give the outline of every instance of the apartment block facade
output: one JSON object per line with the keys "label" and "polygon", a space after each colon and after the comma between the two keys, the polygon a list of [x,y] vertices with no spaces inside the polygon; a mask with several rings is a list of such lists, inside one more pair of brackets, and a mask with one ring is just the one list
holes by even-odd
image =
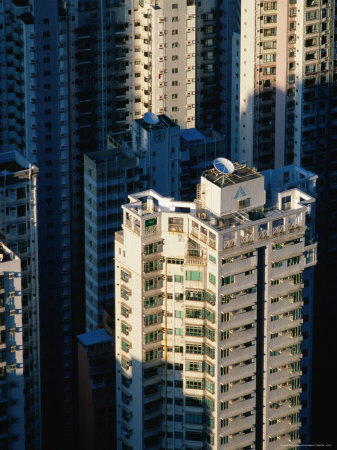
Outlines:
{"label": "apartment block facade", "polygon": [[21,278],[20,297],[20,311],[22,323],[22,340],[21,349],[23,356],[23,370],[22,374],[24,386],[24,400],[26,448],[39,448],[41,436],[41,400],[40,367],[39,283],[38,260],[37,199],[37,184],[38,168],[23,157],[19,152],[12,152],[0,153],[0,218],[2,241],[13,252],[20,257],[21,268],[20,273]]}
{"label": "apartment block facade", "polygon": [[195,202],[179,202],[150,190],[131,195],[129,204],[123,206],[123,230],[116,234],[115,256],[116,300],[116,320],[117,448],[125,449],[140,448],[254,448],[257,444],[272,449],[284,444],[294,448],[300,443],[302,374],[302,345],[303,274],[316,263],[316,244],[305,237],[307,217],[315,212],[313,197],[296,187],[287,187],[286,182],[291,173],[314,189],[316,178],[313,174],[299,175],[296,168],[267,178],[246,166],[235,164],[233,173],[227,175],[213,168],[203,173]]}
{"label": "apartment block facade", "polygon": [[23,314],[21,288],[21,263],[19,258],[2,242],[0,244],[0,333],[1,337],[0,344],[0,446],[10,450],[19,450],[25,447],[25,403],[28,399],[25,399],[24,362],[23,323]]}
{"label": "apartment block facade", "polygon": [[[152,188],[157,189],[161,194],[181,199],[193,199],[195,192],[195,184],[202,172],[224,148],[224,139],[212,130],[199,131],[193,128],[183,130],[166,115],[145,115],[144,118],[135,120],[130,133],[123,132],[109,135],[108,150],[89,153],[84,156],[85,254],[86,331],[93,330],[102,325],[103,306],[114,306],[114,234],[119,228],[123,220],[120,205],[127,201],[127,193]],[[157,123],[148,123],[149,118]]]}
{"label": "apartment block facade", "polygon": [[[320,237],[317,294],[315,309],[317,328],[314,365],[315,369],[314,376],[317,382],[325,386],[331,385],[336,375],[335,355],[321,350],[327,335],[319,330],[329,330],[331,340],[336,340],[336,335],[329,325],[331,315],[336,316],[335,293],[336,289],[335,270],[337,229],[335,220],[336,200],[336,69],[337,65],[335,24],[336,16],[336,2],[332,0],[290,0],[286,1],[241,2],[240,73],[240,92],[238,103],[233,107],[232,122],[232,159],[254,165],[260,170],[281,167],[292,162],[316,173],[319,178],[317,186],[317,232]],[[321,435],[325,436],[324,444],[335,438],[330,432],[334,428],[328,413],[323,421],[326,431],[317,430],[315,440],[319,441]],[[319,367],[328,360],[327,375],[330,381],[326,382]],[[321,393],[314,394],[316,406],[313,410],[318,412]],[[315,423],[322,418],[316,415]],[[233,71],[233,81],[238,73]]]}

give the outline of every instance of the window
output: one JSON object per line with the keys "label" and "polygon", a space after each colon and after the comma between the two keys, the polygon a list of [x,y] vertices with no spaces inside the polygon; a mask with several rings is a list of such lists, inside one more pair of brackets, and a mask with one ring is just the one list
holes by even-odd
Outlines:
{"label": "window", "polygon": [[263,49],[276,49],[277,47],[277,41],[273,41],[269,40],[264,42],[263,43]]}
{"label": "window", "polygon": [[263,56],[263,62],[276,62],[276,54],[266,54],[264,55]]}
{"label": "window", "polygon": [[186,308],[185,313],[185,317],[188,318],[199,319],[203,319],[204,317],[204,310],[202,309],[196,309]]}
{"label": "window", "polygon": [[178,336],[182,336],[184,335],[183,330],[183,328],[175,328],[175,335]]}
{"label": "window", "polygon": [[181,311],[176,310],[175,313],[175,317],[178,318],[182,318],[184,317],[184,313],[185,312]]}
{"label": "window", "polygon": [[161,304],[160,299],[161,301],[161,297],[159,296],[155,296],[147,298],[144,301],[144,308],[146,309],[151,308],[157,306]]}
{"label": "window", "polygon": [[203,274],[202,272],[194,271],[186,271],[186,280],[193,281],[202,281],[203,279]]}
{"label": "window", "polygon": [[231,284],[235,282],[235,277],[234,275],[230,275],[232,276],[222,277],[222,286]]}
{"label": "window", "polygon": [[186,344],[186,353],[191,354],[203,354],[203,349],[202,344]]}
{"label": "window", "polygon": [[299,264],[300,262],[300,256],[294,256],[296,257],[289,258],[287,261],[287,265],[288,267],[294,265]]}
{"label": "window", "polygon": [[162,250],[162,242],[160,241],[161,242],[157,242],[146,245],[144,245],[144,254],[146,255],[154,253],[161,252]]}
{"label": "window", "polygon": [[144,283],[144,290],[146,291],[159,288],[162,286],[161,279],[159,278],[153,278],[155,279],[145,280]]}
{"label": "window", "polygon": [[309,11],[311,12],[307,12],[306,15],[306,20],[308,21],[317,19],[317,11]]}
{"label": "window", "polygon": [[214,285],[216,284],[216,279],[215,275],[214,275],[210,273],[209,274],[209,282]]}
{"label": "window", "polygon": [[187,361],[185,365],[186,369],[186,371],[191,371],[202,372],[202,362],[199,362]]}
{"label": "window", "polygon": [[122,269],[121,270],[121,278],[124,282],[128,282],[129,280],[130,274]]}
{"label": "window", "polygon": [[263,3],[263,9],[266,10],[277,10],[277,2],[275,1],[268,1]]}
{"label": "window", "polygon": [[214,263],[216,263],[216,258],[214,256],[210,255],[209,256],[209,260]]}
{"label": "window", "polygon": [[148,351],[144,352],[144,360],[145,362],[153,360],[158,359],[159,355],[159,349],[155,349]]}
{"label": "window", "polygon": [[263,30],[263,33],[265,37],[272,36],[276,36],[277,34],[277,29],[275,28],[268,28]]}
{"label": "window", "polygon": [[144,335],[144,344],[147,344],[158,341],[160,338],[159,332],[157,331],[155,331]]}
{"label": "window", "polygon": [[178,34],[178,30],[176,29],[174,30],[172,30],[172,35],[177,35]]}
{"label": "window", "polygon": [[203,337],[204,333],[203,332],[203,327],[199,326],[186,326],[186,336],[194,336]]}
{"label": "window", "polygon": [[121,323],[121,332],[127,335],[129,335],[129,326],[127,324],[123,323]]}
{"label": "window", "polygon": [[158,323],[158,314],[150,314],[152,315],[145,316],[144,319],[144,326],[147,326],[152,325]]}
{"label": "window", "polygon": [[131,346],[128,342],[123,339],[121,339],[121,347],[123,351],[128,352],[129,352],[129,350]]}
{"label": "window", "polygon": [[175,274],[174,279],[176,283],[183,283],[184,279],[182,275],[176,275]]}
{"label": "window", "polygon": [[199,414],[195,414],[189,413],[185,415],[185,423],[194,424],[202,424],[203,422],[202,417],[203,416]]}
{"label": "window", "polygon": [[272,23],[276,23],[277,21],[277,15],[267,15],[263,17],[263,19],[265,24]]}
{"label": "window", "polygon": [[203,380],[193,379],[188,380],[187,378],[186,383],[186,388],[189,389],[203,389]]}

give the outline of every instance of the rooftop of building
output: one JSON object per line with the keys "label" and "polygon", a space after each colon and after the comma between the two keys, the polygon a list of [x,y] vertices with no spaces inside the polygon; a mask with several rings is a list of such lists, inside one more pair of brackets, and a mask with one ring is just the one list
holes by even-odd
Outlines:
{"label": "rooftop of building", "polygon": [[203,141],[205,140],[205,136],[198,130],[195,128],[191,128],[187,129],[184,129],[180,130],[180,135],[182,139],[188,142],[194,142]]}
{"label": "rooftop of building", "polygon": [[103,328],[96,330],[78,335],[77,337],[80,343],[85,347],[93,346],[97,346],[97,344],[111,343],[112,345],[113,341],[113,337],[108,334],[104,328]]}
{"label": "rooftop of building", "polygon": [[207,170],[203,173],[203,177],[210,181],[214,184],[222,188],[223,187],[240,183],[248,181],[252,179],[259,178],[263,176],[254,169],[249,167],[245,165],[241,165],[237,163],[234,163],[234,172],[230,173],[221,173],[216,169],[214,168]]}
{"label": "rooftop of building", "polygon": [[135,120],[136,124],[137,123],[143,128],[149,131],[149,130],[153,130],[165,128],[176,127],[178,126],[174,121],[164,114],[158,115],[151,113],[146,113],[143,118]]}
{"label": "rooftop of building", "polygon": [[8,261],[15,259],[17,259],[17,257],[5,244],[1,243],[0,244],[0,263]]}
{"label": "rooftop of building", "polygon": [[36,166],[34,165],[22,155],[18,152],[14,151],[10,151],[8,152],[0,153],[0,177],[11,175],[17,172],[24,170],[31,169],[38,170]]}
{"label": "rooftop of building", "polygon": [[[248,167],[235,164],[235,169],[233,173],[224,174],[212,169],[205,172],[204,177],[217,185],[226,187],[225,191],[221,193],[224,203],[219,213],[213,206],[209,207],[209,199],[205,204],[203,199],[199,198],[192,202],[177,201],[171,197],[164,197],[151,189],[130,195],[130,203],[122,206],[126,212],[130,211],[135,217],[135,227],[140,227],[140,218],[146,216],[144,227],[152,225],[151,220],[160,212],[175,213],[185,213],[190,214],[200,220],[206,225],[215,231],[223,233],[232,232],[237,226],[241,229],[254,224],[264,224],[270,221],[277,224],[279,219],[292,215],[297,220],[310,203],[315,201],[301,185],[298,189],[295,180],[289,189],[270,191],[270,187],[266,187],[263,175]],[[234,196],[235,203],[231,197],[232,188],[235,184],[256,179],[252,194],[254,199],[242,208],[237,205],[245,190],[240,191],[241,186],[234,189],[241,194],[237,200]],[[308,174],[304,169],[298,168],[301,173],[301,180],[315,174]],[[128,224],[131,220],[127,212],[124,223]],[[276,179],[280,172],[275,172]],[[212,190],[208,193],[212,198]],[[267,196],[265,196],[265,189],[267,189]]]}

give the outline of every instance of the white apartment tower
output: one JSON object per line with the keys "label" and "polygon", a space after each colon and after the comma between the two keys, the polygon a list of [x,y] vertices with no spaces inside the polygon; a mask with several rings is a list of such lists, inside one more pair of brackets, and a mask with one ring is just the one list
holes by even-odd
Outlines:
{"label": "white apartment tower", "polygon": [[20,296],[20,330],[22,342],[19,348],[23,355],[23,362],[20,366],[20,382],[24,383],[24,397],[25,431],[26,445],[31,446],[36,449],[40,447],[41,419],[40,368],[39,284],[38,269],[38,242],[37,219],[37,182],[38,168],[17,152],[11,151],[0,154],[0,225],[1,241],[20,257],[19,266],[21,262],[20,277],[20,287],[15,288]]}
{"label": "white apartment tower", "polygon": [[[301,344],[303,337],[301,330],[303,271],[315,264],[316,244],[308,245],[305,234],[307,216],[314,213],[314,198],[297,187],[275,186],[275,181],[294,180],[293,176],[302,169],[295,168],[268,178],[246,166],[235,164],[229,174],[215,168],[204,172],[197,190],[197,200],[193,202],[179,202],[150,190],[131,195],[129,204],[123,206],[123,230],[117,233],[115,246],[116,320],[117,449],[156,448],[245,449],[259,447],[278,450],[283,443],[294,449],[300,442]],[[311,183],[315,183],[315,175],[311,176]],[[308,180],[303,174],[297,178]]]}
{"label": "white apartment tower", "polygon": [[21,284],[21,261],[10,249],[0,242],[0,448],[11,450],[20,450],[25,448],[25,410],[23,366],[23,318]]}
{"label": "white apartment tower", "polygon": [[[273,167],[281,167],[292,162],[310,169],[316,166],[318,147],[321,154],[325,148],[329,148],[328,139],[329,133],[325,128],[330,113],[335,107],[335,102],[328,103],[329,95],[329,86],[333,79],[334,39],[334,2],[327,0],[306,0],[258,1],[242,0],[241,5],[240,78],[240,91],[237,113],[233,113],[232,121],[240,120],[239,138],[232,133],[232,159],[256,165],[261,170]],[[334,135],[334,128],[330,133]]]}
{"label": "white apartment tower", "polygon": [[[212,126],[226,134],[229,120],[231,83],[231,37],[234,31],[239,29],[239,9],[237,1],[230,1],[219,2],[215,0],[200,1],[190,0],[185,1],[151,0],[142,0],[130,10],[131,20],[127,34],[133,33],[133,39],[128,42],[132,57],[132,87],[133,91],[132,108],[133,117],[137,119],[145,113],[151,111],[157,114],[166,113],[183,128],[204,128]],[[126,43],[129,38],[125,35]]]}

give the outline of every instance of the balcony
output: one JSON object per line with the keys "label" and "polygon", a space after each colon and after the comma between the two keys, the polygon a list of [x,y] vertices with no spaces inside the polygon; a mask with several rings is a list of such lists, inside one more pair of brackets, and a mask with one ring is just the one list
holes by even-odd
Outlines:
{"label": "balcony", "polygon": [[274,419],[281,418],[290,414],[294,414],[300,411],[301,407],[301,405],[291,406],[290,403],[287,403],[283,405],[278,407],[271,408],[270,409],[268,404],[268,418],[270,419]]}
{"label": "balcony", "polygon": [[277,356],[270,357],[268,362],[271,367],[278,367],[282,366],[296,362],[301,360],[302,355],[300,354],[296,354],[292,355],[289,351],[284,351],[283,353]]}
{"label": "balcony", "polygon": [[223,401],[230,400],[234,398],[238,398],[240,396],[244,396],[255,392],[256,384],[256,382],[257,381],[253,380],[248,382],[237,383],[230,387],[228,392],[224,394],[220,394],[221,396],[221,400]]}
{"label": "balcony", "polygon": [[256,297],[256,293],[250,293],[248,294],[245,293],[234,296],[228,303],[221,305],[221,312],[230,312],[236,309],[237,309],[237,305],[240,304],[240,307],[244,308],[253,305],[255,305],[257,301]]}
{"label": "balcony", "polygon": [[223,331],[228,330],[253,323],[256,321],[256,310],[246,312],[238,313],[233,314],[228,322],[224,322],[222,326]]}
{"label": "balcony", "polygon": [[236,332],[232,333],[230,338],[223,341],[222,342],[223,347],[225,347],[229,348],[247,342],[255,340],[256,336],[256,330],[255,328],[251,328],[251,329],[239,331],[234,331]]}
{"label": "balcony", "polygon": [[255,375],[256,370],[256,366],[255,362],[250,364],[246,364],[241,366],[237,366],[231,369],[225,379],[226,381],[230,382],[245,378],[249,376]]}
{"label": "balcony", "polygon": [[289,311],[291,311],[295,309],[300,308],[304,305],[302,301],[294,302],[293,299],[288,297],[289,298],[284,298],[278,302],[271,304],[270,308],[269,309],[269,313],[273,315],[278,314],[283,314]]}
{"label": "balcony", "polygon": [[295,378],[299,377],[302,373],[301,371],[295,372],[291,372],[291,369],[282,369],[282,370],[275,373],[269,375],[268,382],[268,384],[273,385],[280,384],[289,380],[293,378]]}
{"label": "balcony", "polygon": [[249,445],[253,445],[255,442],[255,431],[252,431],[246,434],[239,435],[229,439],[228,443],[226,445],[226,449],[231,450],[236,450],[244,447],[248,447]]}
{"label": "balcony", "polygon": [[273,249],[271,253],[271,260],[273,261],[277,261],[286,259],[295,256],[299,254],[302,254],[304,247],[303,241],[298,243],[292,244],[283,245],[285,244],[279,244],[279,248]]}
{"label": "balcony", "polygon": [[272,322],[270,325],[270,332],[273,333],[286,330],[290,328],[293,328],[302,324],[303,320],[301,318],[293,320],[292,316],[287,316]]}
{"label": "balcony", "polygon": [[302,340],[302,336],[292,337],[291,333],[289,332],[277,338],[272,339],[269,343],[269,349],[272,350],[282,348],[286,348],[284,347],[294,345],[301,342]]}
{"label": "balcony", "polygon": [[254,410],[256,401],[255,397],[245,400],[238,400],[229,405],[228,409],[227,409],[221,413],[223,418],[228,418],[250,411]]}
{"label": "balcony", "polygon": [[226,426],[222,432],[224,434],[233,434],[248,428],[253,428],[255,425],[255,416],[253,413],[252,415],[231,421],[229,421],[228,426]]}
{"label": "balcony", "polygon": [[296,448],[300,442],[300,440],[298,439],[290,441],[289,437],[282,437],[281,439],[274,442],[272,442],[268,443],[268,450],[278,450],[281,448],[291,447],[292,448]]}
{"label": "balcony", "polygon": [[250,359],[255,358],[256,352],[256,344],[252,345],[252,346],[240,349],[233,350],[228,357],[221,358],[224,365],[230,365],[234,364]]}
{"label": "balcony", "polygon": [[239,273],[251,270],[256,268],[256,264],[257,262],[256,257],[250,257],[248,258],[240,259],[236,259],[233,263],[229,263],[223,264],[222,268],[221,269],[221,275],[227,276],[227,275]]}

